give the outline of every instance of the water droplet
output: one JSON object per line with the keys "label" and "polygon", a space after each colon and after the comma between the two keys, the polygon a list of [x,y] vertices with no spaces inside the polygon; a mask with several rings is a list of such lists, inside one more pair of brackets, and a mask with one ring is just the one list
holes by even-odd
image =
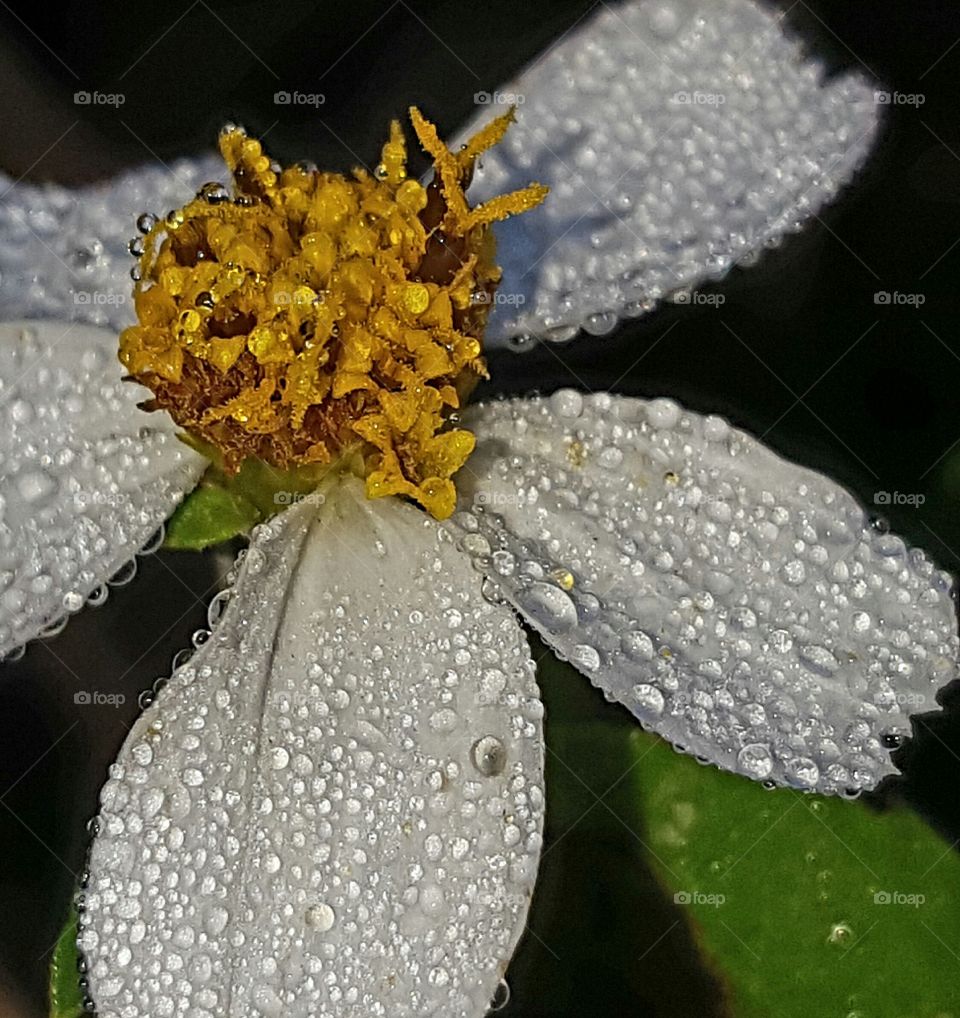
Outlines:
{"label": "water droplet", "polygon": [[871,616],[866,611],[855,611],[851,619],[854,631],[860,633],[864,633],[868,631],[872,624]]}
{"label": "water droplet", "polygon": [[643,712],[658,715],[662,713],[664,706],[664,698],[662,692],[656,687],[647,683],[641,683],[633,686],[632,694],[638,708]]}
{"label": "water droplet", "polygon": [[673,429],[679,421],[681,411],[679,405],[671,400],[662,397],[651,401],[646,408],[648,422],[656,429]]}
{"label": "water droplet", "polygon": [[799,586],[805,580],[806,574],[806,569],[803,562],[797,559],[794,559],[784,565],[782,569],[782,575],[786,583],[795,586]]}
{"label": "water droplet", "polygon": [[578,620],[576,608],[570,597],[559,587],[543,582],[535,582],[519,593],[517,598],[520,608],[531,617],[532,621],[553,633],[562,633],[574,627]]}
{"label": "water droplet", "polygon": [[591,335],[596,336],[603,336],[612,332],[616,327],[618,323],[618,318],[615,312],[605,312],[588,315],[583,323],[584,330]]}
{"label": "water droplet", "polygon": [[492,735],[486,735],[477,740],[471,748],[471,760],[475,768],[483,775],[489,777],[496,776],[502,773],[506,765],[507,759],[506,748],[500,739]]}
{"label": "water droplet", "polygon": [[853,937],[853,932],[851,928],[847,923],[837,923],[832,926],[827,938],[828,943],[840,945],[845,945],[849,944]]}
{"label": "water droplet", "polygon": [[522,334],[508,337],[506,341],[509,348],[517,352],[524,351],[531,349],[536,345],[536,338],[530,335]]}
{"label": "water droplet", "polygon": [[885,517],[878,515],[870,516],[870,526],[872,530],[879,534],[887,534],[891,528],[889,522]]}
{"label": "water droplet", "polygon": [[135,577],[137,572],[137,564],[136,559],[131,559],[120,568],[108,581],[109,586],[116,588],[124,586],[131,582]]}
{"label": "water droplet", "polygon": [[41,470],[25,471],[19,475],[16,482],[18,492],[24,501],[35,505],[49,499],[58,489],[58,485],[56,479],[46,472]]}
{"label": "water droplet", "polygon": [[583,396],[575,390],[569,389],[559,389],[550,398],[550,405],[554,412],[561,418],[576,418],[581,415],[583,408]]}
{"label": "water droplet", "polygon": [[136,763],[141,766],[146,766],[150,764],[153,758],[153,751],[149,744],[145,742],[140,742],[131,750],[131,755]]}
{"label": "water droplet", "polygon": [[785,773],[791,782],[801,787],[811,788],[815,786],[819,778],[819,768],[813,760],[801,756],[790,760],[785,767]]}
{"label": "water droplet", "polygon": [[231,597],[231,590],[225,590],[218,593],[211,601],[208,607],[207,614],[208,625],[213,628],[221,617]]}
{"label": "water droplet", "polygon": [[825,647],[818,645],[802,645],[799,650],[799,658],[810,670],[824,676],[828,677],[836,673],[840,666],[835,656]]}
{"label": "water droplet", "polygon": [[579,644],[574,647],[570,657],[570,662],[575,666],[587,672],[594,672],[598,670],[601,664],[601,659],[597,650],[593,647],[587,644]]}
{"label": "water droplet", "polygon": [[204,922],[204,928],[209,935],[216,936],[223,932],[229,920],[229,914],[227,910],[220,906],[214,906],[209,909],[206,915]]}
{"label": "water droplet", "polygon": [[450,708],[442,708],[431,715],[429,721],[431,727],[434,731],[441,732],[446,732],[453,731],[457,726],[459,719],[458,713]]}
{"label": "water droplet", "polygon": [[501,979],[496,988],[489,1005],[489,1010],[494,1011],[499,1011],[506,1007],[510,1000],[511,993],[509,985],[505,979]]}
{"label": "water droplet", "polygon": [[181,775],[184,784],[191,787],[197,787],[202,784],[204,780],[203,773],[197,768],[185,768]]}
{"label": "water droplet", "polygon": [[441,887],[435,884],[427,884],[421,889],[419,897],[419,904],[421,909],[426,915],[434,917],[439,915],[443,910],[445,898],[444,893]]}
{"label": "water droplet", "polygon": [[197,197],[211,204],[218,204],[230,201],[230,195],[228,190],[222,183],[216,182],[210,182],[204,184],[197,193]]}
{"label": "water droplet", "polygon": [[743,772],[750,777],[760,781],[765,778],[772,772],[773,762],[768,747],[762,744],[756,743],[745,746],[741,749],[737,757],[738,763]]}
{"label": "water droplet", "polygon": [[654,645],[649,635],[639,630],[633,630],[628,632],[621,637],[621,647],[625,655],[632,660],[639,662],[652,660],[654,656]]}

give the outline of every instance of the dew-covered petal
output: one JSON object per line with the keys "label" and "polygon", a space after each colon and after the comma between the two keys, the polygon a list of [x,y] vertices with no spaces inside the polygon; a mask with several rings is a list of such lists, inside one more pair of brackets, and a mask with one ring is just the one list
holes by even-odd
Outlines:
{"label": "dew-covered petal", "polygon": [[935,692],[957,676],[958,643],[949,576],[870,518],[847,491],[819,473],[787,462],[719,417],[696,415],[663,398],[651,401],[563,390],[546,399],[513,400],[476,406],[464,418],[479,438],[478,450],[458,477],[461,510],[452,518],[461,544],[500,591],[559,653],[648,726],[691,754],[757,779],[833,793],[872,787],[893,770],[888,751],[910,732],[908,714],[936,709]]}
{"label": "dew-covered petal", "polygon": [[512,611],[486,602],[468,560],[434,521],[398,500],[365,501],[360,482],[350,479],[333,490],[320,511],[308,499],[257,529],[228,606],[209,641],[173,677],[131,731],[101,797],[99,832],[93,843],[81,941],[89,966],[91,991],[101,1018],[163,1015],[369,1018],[373,1016],[483,1016],[524,925],[538,860],[543,812],[541,708],[525,638]]}
{"label": "dew-covered petal", "polygon": [[75,612],[143,548],[203,471],[206,461],[178,440],[174,424],[165,414],[143,412],[135,405],[150,394],[141,387],[123,381],[114,332],[66,322],[41,321],[0,323],[0,658]]}
{"label": "dew-covered petal", "polygon": [[568,340],[581,327],[598,336],[612,330],[620,318],[641,315],[666,295],[685,300],[692,285],[722,277],[732,265],[776,243],[832,199],[866,157],[879,121],[872,85],[858,74],[825,79],[825,71],[784,28],[774,7],[747,0],[633,0],[602,4],[513,81],[490,94],[460,138],[511,102],[517,103],[518,121],[501,144],[483,156],[470,197],[482,200],[537,179],[553,188],[542,208],[496,226],[504,278],[487,334],[492,341],[532,335]]}
{"label": "dew-covered petal", "polygon": [[0,173],[0,319],[41,317],[108,325],[118,330],[135,321],[130,273],[136,263],[127,246],[138,235],[137,220],[144,213],[160,217],[182,204],[207,181],[224,179],[225,168],[221,159],[210,155],[203,158],[178,160],[169,167],[154,164],[136,168],[97,184],[74,189],[51,183],[37,184],[17,182]]}

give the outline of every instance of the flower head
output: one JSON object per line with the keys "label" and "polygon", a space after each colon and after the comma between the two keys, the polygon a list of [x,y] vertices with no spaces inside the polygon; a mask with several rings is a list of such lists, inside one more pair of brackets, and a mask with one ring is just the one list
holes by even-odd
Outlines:
{"label": "flower head", "polygon": [[[2,430],[0,654],[20,646],[90,600],[198,479],[207,460],[173,436],[182,427],[229,469],[250,458],[326,471],[313,499],[298,500],[254,530],[230,588],[212,601],[207,632],[130,732],[103,790],[80,934],[90,991],[102,1016],[482,1015],[523,930],[544,829],[542,708],[521,620],[644,724],[705,760],[756,779],[836,794],[871,787],[894,770],[888,751],[909,729],[907,705],[927,703],[957,672],[957,636],[948,576],[871,522],[849,493],[822,475],[785,461],[724,421],[661,401],[567,391],[470,407],[452,421],[482,367],[480,340],[497,272],[489,223],[541,200],[537,187],[495,197],[535,172],[556,189],[542,210],[509,222],[502,257],[532,298],[512,321],[492,314],[489,327],[568,338],[582,324],[595,333],[774,241],[839,188],[863,155],[877,115],[866,82],[820,77],[751,0],[714,0],[708,5],[606,4],[510,88],[524,97],[525,139],[512,134],[477,174],[489,200],[472,210],[463,195],[475,157],[504,134],[509,114],[453,152],[415,110],[412,123],[435,168],[432,184],[406,180],[404,140],[395,126],[376,172],[347,179],[298,166],[278,172],[255,141],[232,129],[220,142],[236,191],[215,186],[146,231],[133,325],[120,338],[125,369],[154,393],[143,414],[141,388],[121,382],[113,331],[53,322],[0,326],[0,378],[10,396],[10,428]],[[153,170],[113,185],[110,206],[181,202],[176,182]],[[49,258],[45,243],[35,251],[45,314],[64,306],[63,257]],[[7,271],[7,311],[35,313],[36,288]],[[708,83],[725,97],[716,110],[677,100]],[[103,274],[113,279],[121,226],[107,222]],[[29,190],[24,198],[56,220],[70,203]],[[474,446],[479,446],[455,493],[449,477]],[[208,179],[209,163],[189,164],[194,183]],[[69,219],[63,233],[75,245],[82,226]]]}
{"label": "flower head", "polygon": [[396,120],[375,171],[355,170],[352,177],[321,172],[302,162],[282,170],[265,155],[260,143],[232,125],[221,132],[220,149],[234,180],[233,195],[220,183],[205,184],[195,199],[161,219],[142,221],[147,236],[133,245],[141,253],[134,292],[138,323],[121,333],[120,358],[132,377],[154,390],[146,409],[165,410],[195,438],[214,448],[229,471],[251,456],[284,469],[301,464],[328,464],[344,454],[357,453],[370,497],[400,494],[412,497],[439,519],[451,515],[456,500],[452,477],[475,447],[473,435],[452,425],[451,416],[485,371],[480,342],[498,278],[491,223],[537,206],[547,189],[535,184],[470,209],[465,194],[476,158],[500,139],[513,119],[512,111],[491,122],[454,155],[440,139],[434,126],[415,108],[409,111],[417,136],[434,163],[434,180],[426,186],[408,177],[406,143]]}

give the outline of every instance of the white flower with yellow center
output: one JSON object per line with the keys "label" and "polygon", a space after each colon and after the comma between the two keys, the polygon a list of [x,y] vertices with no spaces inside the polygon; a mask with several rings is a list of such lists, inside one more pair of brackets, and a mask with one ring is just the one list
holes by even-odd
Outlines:
{"label": "white flower with yellow center", "polygon": [[[509,115],[449,151],[415,110],[413,127],[436,167],[432,185],[406,179],[403,133],[395,125],[376,173],[344,178],[300,166],[281,171],[238,129],[220,139],[235,189],[209,185],[210,161],[182,165],[200,195],[161,220],[141,216],[135,311],[95,296],[116,291],[128,215],[183,202],[179,183],[151,169],[78,194],[16,186],[1,256],[3,313],[27,319],[0,327],[0,655],[14,652],[101,593],[200,478],[210,456],[226,474],[255,458],[315,490],[255,529],[232,582],[210,607],[211,634],[136,722],[103,790],[80,934],[90,992],[102,1018],[483,1015],[523,929],[536,875],[544,811],[542,709],[521,620],[643,723],[689,753],[755,779],[850,795],[893,772],[888,753],[910,730],[904,704],[933,705],[936,690],[956,676],[957,640],[947,577],[894,536],[877,531],[849,493],[821,475],[786,462],[722,420],[683,410],[673,402],[574,393],[461,407],[484,367],[479,344],[492,306],[488,336],[568,338],[582,326],[596,334],[773,243],[832,196],[863,158],[876,126],[869,86],[853,77],[828,83],[761,9],[744,0],[605,7],[505,90],[525,98],[518,124],[476,170],[474,208],[464,198],[476,157],[507,131]],[[490,224],[519,211],[500,230],[501,292],[527,299],[494,304],[498,278]]]}

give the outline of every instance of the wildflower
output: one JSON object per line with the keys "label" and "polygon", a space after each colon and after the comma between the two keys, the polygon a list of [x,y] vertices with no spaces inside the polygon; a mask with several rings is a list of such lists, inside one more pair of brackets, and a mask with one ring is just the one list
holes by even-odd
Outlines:
{"label": "wildflower", "polygon": [[[500,272],[531,299],[493,307],[487,334],[566,337],[581,324],[595,333],[775,240],[836,189],[857,163],[874,123],[863,84],[847,78],[824,88],[751,3],[727,0],[690,21],[666,4],[605,9],[511,87],[533,132],[486,155],[473,211],[464,195],[473,149],[448,148],[416,113],[417,134],[436,164],[436,191],[404,178],[403,141],[395,128],[376,172],[347,180],[296,167],[277,172],[253,140],[228,130],[222,144],[236,189],[210,188],[162,221],[143,220],[135,311],[79,302],[84,320],[120,324],[124,369],[150,389],[123,382],[110,357],[116,333],[86,324],[27,322],[0,327],[0,371],[5,393],[0,652],[10,652],[93,599],[197,481],[210,455],[228,472],[253,456],[314,481],[314,491],[257,528],[228,588],[211,603],[210,633],[134,726],[102,792],[80,940],[100,1015],[482,1015],[522,931],[536,875],[543,819],[541,702],[520,617],[610,696],[683,750],[750,777],[823,792],[854,793],[893,772],[888,751],[909,732],[908,705],[927,703],[956,673],[957,640],[946,574],[871,522],[848,492],[819,474],[786,462],[721,419],[684,410],[674,402],[575,392],[461,407],[482,366],[480,340]],[[49,312],[63,300],[59,266],[38,254],[42,272],[2,292],[7,310]],[[100,238],[74,266],[95,294],[116,266]],[[26,191],[21,201],[67,218],[64,232],[74,246],[87,223],[59,197]],[[119,204],[171,183],[142,173],[109,189]],[[678,147],[653,131],[669,94],[684,137]],[[505,222],[495,261],[487,225],[501,213],[526,212]],[[658,39],[670,71],[638,63]],[[614,208],[593,209],[591,178]],[[530,212],[543,196],[530,177],[552,184],[551,200]],[[500,118],[475,146],[496,140],[508,123]],[[783,160],[771,169],[754,158],[772,150]]]}

